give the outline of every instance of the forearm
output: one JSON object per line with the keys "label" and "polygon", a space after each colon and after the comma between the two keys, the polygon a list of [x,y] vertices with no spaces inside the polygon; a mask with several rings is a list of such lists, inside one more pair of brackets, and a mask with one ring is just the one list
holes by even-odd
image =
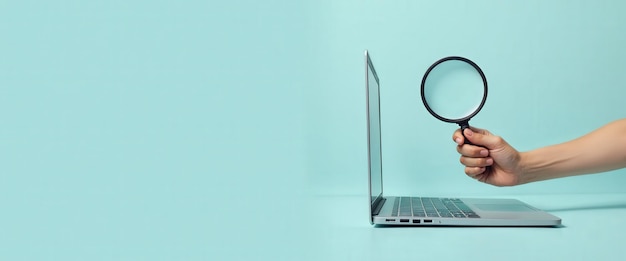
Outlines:
{"label": "forearm", "polygon": [[530,151],[521,153],[521,159],[520,164],[522,171],[522,183],[527,183],[537,181],[570,176],[602,172],[616,169],[626,167],[626,119],[622,119],[608,124],[594,131],[575,140]]}

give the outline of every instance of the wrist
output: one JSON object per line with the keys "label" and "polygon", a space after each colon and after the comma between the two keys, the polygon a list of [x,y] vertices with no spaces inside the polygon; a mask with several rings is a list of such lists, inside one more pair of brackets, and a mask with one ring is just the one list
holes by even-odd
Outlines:
{"label": "wrist", "polygon": [[537,176],[532,174],[532,168],[530,165],[531,160],[531,156],[529,152],[520,152],[519,154],[519,158],[518,171],[517,169],[519,180],[519,185],[534,182],[536,177]]}

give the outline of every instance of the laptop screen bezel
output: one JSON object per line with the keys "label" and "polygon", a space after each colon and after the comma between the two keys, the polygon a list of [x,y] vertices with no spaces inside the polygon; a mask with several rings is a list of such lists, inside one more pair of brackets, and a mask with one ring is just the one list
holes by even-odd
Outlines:
{"label": "laptop screen bezel", "polygon": [[[371,70],[373,76],[378,86],[376,86],[378,93],[377,100],[379,118],[379,123],[378,127],[380,128],[380,123],[381,119],[380,114],[380,82],[370,57],[368,50],[365,50],[365,75],[366,97],[367,134],[368,158],[368,180],[369,188],[368,197],[370,212],[370,223],[373,224],[373,218],[375,209],[380,209],[380,205],[383,201],[383,190],[382,167],[382,144],[381,137],[379,137],[381,154],[379,154],[381,163],[380,184],[380,194],[378,195],[372,200],[372,155],[371,150],[372,148],[370,140],[370,135],[372,135],[371,129],[372,127],[370,123],[370,93],[369,78],[370,76],[369,71]],[[379,130],[379,135],[382,135]]]}

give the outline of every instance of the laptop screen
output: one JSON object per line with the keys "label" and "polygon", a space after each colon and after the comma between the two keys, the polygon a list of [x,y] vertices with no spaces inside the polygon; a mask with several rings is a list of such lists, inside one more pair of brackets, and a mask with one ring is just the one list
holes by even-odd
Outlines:
{"label": "laptop screen", "polygon": [[382,196],[382,165],[381,142],[381,131],[379,85],[379,80],[368,53],[366,51],[366,87],[367,103],[368,133],[368,154],[370,185],[370,194],[372,207]]}

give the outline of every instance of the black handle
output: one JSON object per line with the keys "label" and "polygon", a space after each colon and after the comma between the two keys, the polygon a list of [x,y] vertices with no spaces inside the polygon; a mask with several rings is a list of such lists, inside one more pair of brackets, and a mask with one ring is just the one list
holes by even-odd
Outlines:
{"label": "black handle", "polygon": [[465,129],[470,128],[469,124],[469,120],[467,120],[458,123],[461,129],[461,132],[464,138],[464,144],[466,144],[475,145],[471,143],[465,135],[464,132]]}

